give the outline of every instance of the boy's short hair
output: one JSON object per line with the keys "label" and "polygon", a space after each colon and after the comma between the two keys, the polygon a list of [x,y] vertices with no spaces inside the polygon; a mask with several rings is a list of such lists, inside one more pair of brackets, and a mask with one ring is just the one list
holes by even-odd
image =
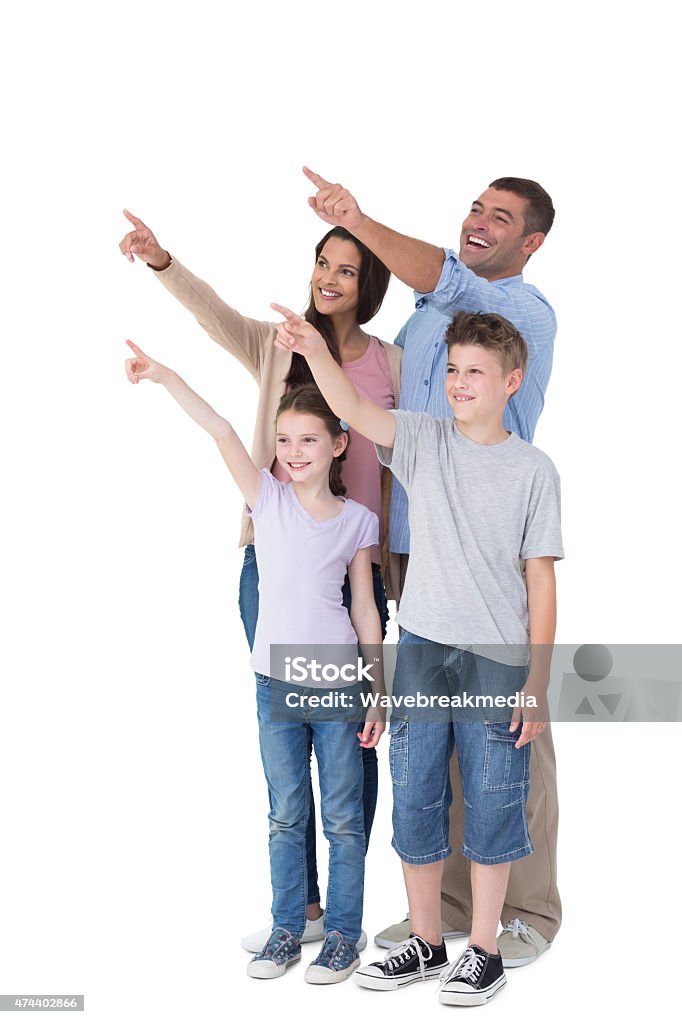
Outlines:
{"label": "boy's short hair", "polygon": [[491,352],[496,356],[504,374],[509,373],[518,368],[525,372],[528,359],[528,348],[521,334],[511,322],[498,314],[457,312],[447,329],[444,340],[448,347],[455,345],[475,345]]}

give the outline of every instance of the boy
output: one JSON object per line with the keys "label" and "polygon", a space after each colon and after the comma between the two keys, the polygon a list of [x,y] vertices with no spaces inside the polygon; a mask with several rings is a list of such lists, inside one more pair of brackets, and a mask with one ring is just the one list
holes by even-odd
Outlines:
{"label": "boy", "polygon": [[[556,618],[554,560],[562,557],[558,475],[547,456],[502,427],[505,403],[520,387],[527,358],[526,343],[513,325],[497,314],[458,313],[447,330],[448,359],[445,389],[454,420],[436,419],[424,413],[382,410],[357,394],[313,328],[288,310],[275,306],[288,319],[279,329],[277,344],[305,355],[320,389],[337,415],[376,443],[379,457],[408,491],[412,550],[398,617],[401,632],[393,695],[418,692],[428,682],[440,695],[479,688],[511,699],[520,689],[525,721],[517,707],[505,721],[462,721],[461,715],[443,723],[402,711],[391,719],[394,847],[401,857],[413,932],[407,941],[389,952],[386,960],[360,968],[355,977],[362,987],[393,990],[416,980],[442,975],[439,1001],[453,1005],[485,1004],[506,982],[495,936],[511,862],[532,853],[525,813],[528,784],[529,742],[545,728],[545,697]],[[440,895],[443,860],[452,852],[447,842],[450,793],[447,763],[456,744],[466,807],[463,854],[472,862],[473,923],[468,946],[461,958],[449,967],[441,932]]]}

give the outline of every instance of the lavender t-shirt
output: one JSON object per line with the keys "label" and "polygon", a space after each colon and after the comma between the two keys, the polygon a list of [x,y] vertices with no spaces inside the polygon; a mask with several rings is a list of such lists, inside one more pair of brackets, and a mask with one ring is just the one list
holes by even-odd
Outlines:
{"label": "lavender t-shirt", "polygon": [[259,611],[251,663],[255,672],[270,676],[270,645],[357,644],[357,638],[348,614],[342,603],[342,588],[348,565],[358,550],[378,544],[378,517],[364,506],[350,499],[339,498],[339,515],[319,523],[300,505],[292,484],[276,480],[268,470],[261,470],[261,481],[257,501],[250,514],[253,521],[259,572]]}

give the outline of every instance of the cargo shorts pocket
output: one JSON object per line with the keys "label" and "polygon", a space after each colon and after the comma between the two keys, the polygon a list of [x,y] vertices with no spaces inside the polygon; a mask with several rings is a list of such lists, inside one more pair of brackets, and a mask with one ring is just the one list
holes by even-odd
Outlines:
{"label": "cargo shorts pocket", "polygon": [[530,766],[530,742],[518,749],[514,746],[520,736],[520,726],[513,734],[509,730],[509,722],[488,723],[484,724],[485,732],[485,747],[483,777],[483,791],[507,790],[527,786],[529,782]]}
{"label": "cargo shorts pocket", "polygon": [[392,714],[390,720],[389,734],[390,738],[389,759],[391,779],[394,785],[405,786],[408,782],[408,765],[409,755],[408,732],[408,720]]}

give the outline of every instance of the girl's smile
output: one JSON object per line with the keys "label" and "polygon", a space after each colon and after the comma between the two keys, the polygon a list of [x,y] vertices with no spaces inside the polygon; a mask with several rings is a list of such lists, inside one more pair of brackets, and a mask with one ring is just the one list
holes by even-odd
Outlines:
{"label": "girl's smile", "polygon": [[278,463],[297,481],[316,484],[328,481],[332,460],[343,452],[347,442],[346,434],[333,439],[320,417],[307,413],[288,410],[280,414],[277,424],[276,443],[276,455]]}

